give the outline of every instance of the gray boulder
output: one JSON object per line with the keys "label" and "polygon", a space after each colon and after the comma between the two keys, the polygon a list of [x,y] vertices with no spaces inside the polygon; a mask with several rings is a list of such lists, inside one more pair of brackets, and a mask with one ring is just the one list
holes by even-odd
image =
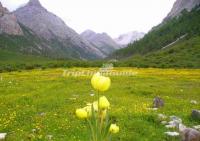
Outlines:
{"label": "gray boulder", "polygon": [[194,129],[190,128],[186,128],[182,131],[181,132],[182,141],[200,141],[200,132]]}
{"label": "gray boulder", "polygon": [[200,110],[192,110],[191,117],[194,119],[196,119],[200,121]]}
{"label": "gray boulder", "polygon": [[155,108],[159,108],[164,106],[164,100],[159,97],[155,97],[153,101],[153,107]]}

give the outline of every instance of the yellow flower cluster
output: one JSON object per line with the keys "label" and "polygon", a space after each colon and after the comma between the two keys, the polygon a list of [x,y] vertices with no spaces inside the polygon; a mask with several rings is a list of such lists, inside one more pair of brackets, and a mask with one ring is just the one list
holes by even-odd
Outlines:
{"label": "yellow flower cluster", "polygon": [[110,104],[106,97],[104,96],[103,96],[99,98],[99,103],[98,105],[98,101],[96,101],[91,104],[90,104],[87,106],[83,108],[77,109],[76,112],[76,116],[81,119],[86,119],[90,117],[92,112],[92,105],[95,112],[97,112],[99,107],[99,109],[100,109],[103,116],[105,117],[107,109],[109,108]]}
{"label": "yellow flower cluster", "polygon": [[[76,112],[75,111],[77,117],[81,119],[87,119],[91,129],[92,137],[95,141],[97,137],[105,138],[106,141],[108,138],[108,136],[106,138],[102,133],[106,132],[107,134],[108,132],[107,136],[110,133],[114,134],[119,132],[119,126],[118,126],[115,124],[110,124],[104,119],[110,119],[106,116],[108,115],[107,113],[110,106],[110,102],[108,100],[105,96],[100,96],[99,98],[99,94],[100,90],[102,92],[108,90],[111,84],[111,81],[109,77],[102,76],[99,72],[95,74],[94,74],[91,80],[91,83],[94,89],[98,91],[98,101],[94,101],[93,103],[87,104],[87,106],[83,108],[77,109]],[[99,128],[95,133],[93,130],[93,126],[97,127],[96,126],[97,125],[92,125],[92,123],[95,123],[98,122],[99,127],[98,127],[96,128]],[[98,132],[99,131],[101,132]]]}

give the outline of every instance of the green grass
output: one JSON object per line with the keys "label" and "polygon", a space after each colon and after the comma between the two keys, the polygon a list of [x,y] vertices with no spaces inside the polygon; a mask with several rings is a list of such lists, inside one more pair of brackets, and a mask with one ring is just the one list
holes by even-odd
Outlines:
{"label": "green grass", "polygon": [[[88,141],[86,127],[86,123],[76,118],[74,113],[76,108],[82,107],[88,102],[93,102],[96,98],[89,95],[94,92],[90,84],[90,76],[71,77],[73,76],[63,77],[63,69],[49,69],[45,70],[37,70],[17,72],[3,73],[0,74],[0,132],[8,132],[7,141],[28,141],[31,136],[35,136],[35,141],[47,141],[47,135],[53,135],[53,141]],[[111,88],[103,94],[107,97],[111,104],[111,110],[110,110],[112,119],[115,119],[120,127],[120,133],[113,136],[113,141],[165,141],[166,137],[163,133],[168,130],[157,121],[157,113],[163,113],[169,116],[174,115],[181,117],[186,125],[191,126],[199,124],[199,121],[190,118],[191,109],[200,109],[200,105],[194,105],[190,104],[190,100],[196,100],[200,103],[200,70],[152,69],[141,69],[119,68],[114,71],[129,71],[136,72],[136,75],[132,76],[111,76],[112,83]],[[155,96],[159,96],[163,98],[165,102],[165,106],[157,111],[152,111],[146,110],[147,105],[151,105]],[[94,69],[75,68],[70,70],[76,71],[80,70],[85,71]],[[37,129],[36,133],[31,132],[33,129]]]}

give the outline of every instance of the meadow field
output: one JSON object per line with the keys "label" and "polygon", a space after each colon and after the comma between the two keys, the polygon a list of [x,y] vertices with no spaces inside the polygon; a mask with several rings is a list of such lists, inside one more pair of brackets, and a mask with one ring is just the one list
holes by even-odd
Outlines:
{"label": "meadow field", "polygon": [[[6,141],[46,141],[50,140],[57,141],[88,141],[88,137],[87,124],[76,117],[75,112],[76,108],[82,107],[89,102],[93,102],[96,98],[96,94],[90,83],[91,76],[79,76],[67,75],[63,72],[70,71],[74,72],[83,71],[98,71],[98,68],[72,68],[68,69],[61,68],[55,69],[34,70],[15,72],[0,73],[0,133],[7,133]],[[110,89],[103,93],[111,103],[110,116],[120,127],[120,132],[113,137],[113,141],[165,141],[169,140],[163,132],[170,131],[164,127],[157,118],[159,112],[168,116],[174,115],[180,117],[185,125],[191,127],[200,123],[200,122],[190,117],[192,109],[200,109],[200,69],[156,69],[118,68],[114,68],[112,72],[121,72],[126,71],[134,73],[130,76],[110,76],[112,83]],[[153,99],[157,96],[161,97],[165,102],[165,106],[157,110],[151,110]],[[190,100],[195,100],[199,104],[192,104]]]}

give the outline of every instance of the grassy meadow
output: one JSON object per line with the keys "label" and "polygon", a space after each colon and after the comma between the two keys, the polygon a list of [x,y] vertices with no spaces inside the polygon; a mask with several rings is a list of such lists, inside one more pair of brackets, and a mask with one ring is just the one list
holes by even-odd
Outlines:
{"label": "grassy meadow", "polygon": [[[90,83],[91,76],[64,76],[63,73],[65,69],[58,69],[32,70],[27,71],[0,73],[0,132],[8,133],[6,141],[46,141],[50,140],[57,141],[88,141],[87,123],[80,120],[75,116],[75,109],[83,106],[89,102],[93,102],[96,98],[96,96],[91,96],[94,92]],[[116,68],[112,71],[117,72],[127,71],[135,73],[131,76],[110,76],[112,81],[111,88],[102,94],[107,97],[111,104],[110,116],[120,127],[120,133],[113,135],[113,141],[167,141],[167,138],[164,132],[169,131],[156,119],[159,112],[168,116],[173,115],[180,117],[187,126],[191,126],[198,125],[200,121],[195,120],[190,117],[191,111],[193,109],[200,109],[200,104],[195,105],[190,103],[191,100],[195,100],[200,103],[200,69],[147,69],[125,68]],[[159,96],[164,99],[165,103],[164,107],[155,111],[147,109],[152,106],[153,100],[155,96]],[[91,68],[71,68],[70,71],[96,71],[99,69]]]}

